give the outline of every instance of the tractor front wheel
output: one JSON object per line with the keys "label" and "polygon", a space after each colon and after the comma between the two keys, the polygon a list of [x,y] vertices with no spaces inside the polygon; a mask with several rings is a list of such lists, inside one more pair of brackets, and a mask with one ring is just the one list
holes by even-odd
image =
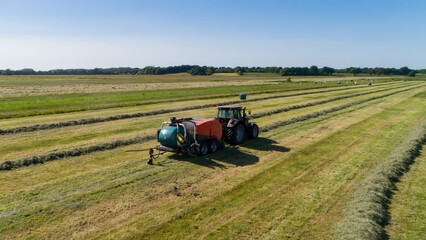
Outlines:
{"label": "tractor front wheel", "polygon": [[244,141],[245,135],[245,130],[241,123],[236,126],[231,128],[228,128],[227,131],[227,139],[231,144],[235,144],[236,145],[240,144]]}
{"label": "tractor front wheel", "polygon": [[252,124],[254,125],[250,128],[249,133],[249,137],[252,139],[256,139],[258,137],[259,133],[259,129],[257,124]]}

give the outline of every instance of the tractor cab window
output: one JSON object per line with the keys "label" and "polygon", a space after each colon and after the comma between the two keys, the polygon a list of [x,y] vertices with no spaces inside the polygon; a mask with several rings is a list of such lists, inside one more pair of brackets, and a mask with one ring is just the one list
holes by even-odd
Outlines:
{"label": "tractor cab window", "polygon": [[233,117],[237,119],[240,119],[242,117],[241,110],[233,110]]}
{"label": "tractor cab window", "polygon": [[220,109],[218,112],[218,118],[232,118],[233,114],[231,110],[224,109]]}
{"label": "tractor cab window", "polygon": [[241,109],[237,110],[225,109],[220,109],[218,112],[218,118],[224,118],[228,119],[233,118],[239,119],[242,118],[242,111]]}
{"label": "tractor cab window", "polygon": [[239,109],[219,109],[218,114],[218,118],[228,119],[232,118],[241,119],[243,116],[243,110]]}

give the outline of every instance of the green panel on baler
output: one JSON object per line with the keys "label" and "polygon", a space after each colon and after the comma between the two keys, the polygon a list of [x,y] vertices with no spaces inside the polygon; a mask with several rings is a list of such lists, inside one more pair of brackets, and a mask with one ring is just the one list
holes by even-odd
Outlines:
{"label": "green panel on baler", "polygon": [[[176,148],[178,147],[177,128],[176,126],[168,126],[163,128],[162,128],[158,136],[158,141],[159,141],[161,145],[168,147]],[[184,135],[184,131],[183,128],[179,128],[179,133],[183,135]]]}

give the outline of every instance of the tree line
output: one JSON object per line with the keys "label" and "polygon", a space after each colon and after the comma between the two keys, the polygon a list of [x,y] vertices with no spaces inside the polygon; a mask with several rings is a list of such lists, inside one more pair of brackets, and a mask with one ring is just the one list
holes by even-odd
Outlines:
{"label": "tree line", "polygon": [[413,76],[417,73],[426,73],[426,69],[416,70],[409,69],[408,67],[394,68],[384,68],[380,67],[372,68],[367,68],[351,67],[343,69],[336,69],[325,66],[319,69],[317,66],[305,67],[244,67],[238,66],[233,68],[229,67],[197,66],[199,65],[182,65],[178,66],[161,67],[149,66],[142,68],[132,68],[128,67],[110,68],[78,69],[59,69],[44,71],[38,71],[28,68],[17,70],[5,69],[7,70],[0,70],[0,75],[118,75],[122,74],[143,75],[157,75],[177,73],[188,73],[192,75],[211,75],[214,73],[235,73],[242,75],[245,73],[273,73],[285,76],[314,76],[331,75],[334,73],[343,73],[356,75],[360,74],[379,75],[408,75]]}

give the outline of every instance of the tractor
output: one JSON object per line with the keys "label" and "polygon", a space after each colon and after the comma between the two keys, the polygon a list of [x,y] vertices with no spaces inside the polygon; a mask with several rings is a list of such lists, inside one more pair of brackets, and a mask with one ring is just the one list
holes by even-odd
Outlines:
{"label": "tractor", "polygon": [[[212,119],[186,118],[177,119],[173,116],[169,122],[163,122],[160,129],[157,130],[157,141],[161,144],[148,150],[150,155],[147,164],[152,164],[152,160],[167,152],[195,154],[200,155],[204,155],[215,152],[219,149],[224,147],[224,140],[230,144],[235,145],[241,144],[247,138],[257,138],[259,133],[259,128],[254,122],[250,122],[246,112],[246,108],[230,106],[219,106],[217,117]],[[248,111],[249,115],[252,112]],[[158,152],[154,153],[155,149]]]}
{"label": "tractor", "polygon": [[[218,113],[217,118],[222,125],[224,140],[231,144],[237,145],[242,143],[246,137],[251,138],[257,138],[259,133],[259,129],[257,125],[253,122],[249,122],[249,119],[246,113],[246,108],[230,106],[219,106],[218,109]],[[251,114],[251,111],[248,111],[249,115]]]}

